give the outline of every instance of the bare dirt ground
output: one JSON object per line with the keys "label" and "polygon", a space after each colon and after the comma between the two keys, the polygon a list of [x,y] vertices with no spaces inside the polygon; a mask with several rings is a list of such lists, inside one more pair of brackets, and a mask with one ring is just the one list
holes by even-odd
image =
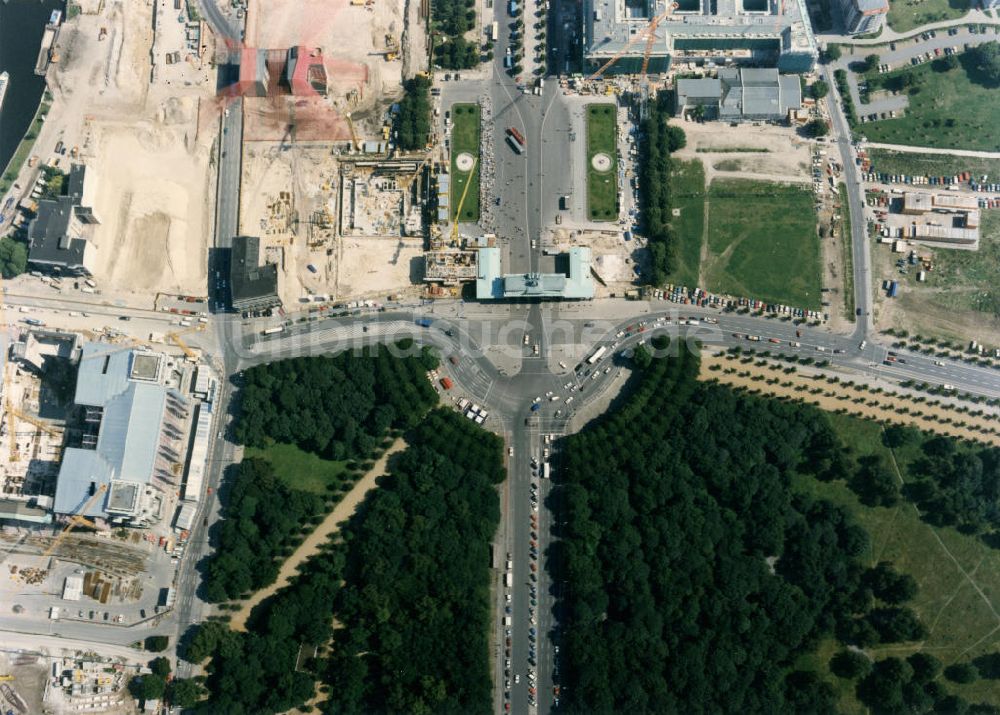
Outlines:
{"label": "bare dirt ground", "polygon": [[398,438],[375,463],[370,471],[364,475],[282,565],[275,583],[268,587],[257,592],[248,600],[243,603],[240,610],[232,614],[230,625],[234,630],[245,631],[246,622],[253,608],[288,584],[298,571],[299,566],[316,553],[329,538],[338,532],[343,522],[350,517],[369,492],[376,487],[376,480],[385,474],[388,461],[391,456],[405,449],[408,445],[402,438]]}
{"label": "bare dirt ground", "polygon": [[95,238],[98,260],[95,276],[119,290],[145,292],[151,289],[201,295],[206,289],[207,241],[209,233],[209,217],[206,197],[210,192],[208,147],[193,143],[193,125],[173,127],[151,122],[136,126],[103,126],[97,132],[95,157],[90,163],[98,175],[98,188],[95,208],[102,225]]}
{"label": "bare dirt ground", "polygon": [[374,298],[404,290],[419,282],[423,275],[423,239],[419,238],[342,238],[335,295],[338,299],[359,297]]}
{"label": "bare dirt ground", "polygon": [[[270,49],[284,49],[298,44],[320,48],[324,55],[329,87],[328,107],[332,105],[331,115],[337,116],[350,112],[355,123],[367,135],[375,132],[381,124],[381,110],[400,96],[403,64],[400,52],[397,60],[387,61],[384,53],[391,47],[387,42],[387,34],[398,50],[402,40],[405,0],[379,0],[369,6],[354,6],[346,0],[251,0],[248,10],[247,45]],[[413,41],[423,40],[415,35]]]}
{"label": "bare dirt ground", "polygon": [[[960,288],[954,285],[939,287],[923,285],[907,280],[897,298],[889,300],[880,286],[883,279],[899,278],[895,269],[895,261],[906,254],[892,253],[888,245],[873,244],[871,248],[875,328],[882,331],[890,328],[903,329],[915,334],[965,342],[972,338],[984,344],[1000,345],[1000,316],[981,311],[949,309],[934,299],[941,293],[952,293]],[[917,254],[939,255],[950,249],[914,245]]]}
{"label": "bare dirt ground", "polygon": [[[59,160],[59,168],[67,172],[71,163],[85,163],[97,183],[95,210],[101,223],[93,236],[97,251],[95,277],[105,292],[132,303],[161,290],[200,294],[205,292],[206,249],[209,233],[210,149],[214,141],[217,116],[213,112],[214,82],[209,81],[210,71],[194,71],[181,83],[151,82],[152,4],[141,0],[111,0],[105,3],[88,3],[81,14],[66,22],[57,45],[61,60],[50,68],[48,79],[55,101],[36,146],[42,159]],[[60,140],[68,150],[78,151],[78,158],[50,154]],[[176,14],[172,10],[159,18],[177,24]],[[174,46],[169,42],[159,45],[164,52]]]}
{"label": "bare dirt ground", "polygon": [[[919,403],[904,398],[858,390],[842,384],[832,384],[801,372],[786,374],[781,371],[786,365],[757,366],[756,361],[743,364],[738,358],[725,354],[713,354],[702,352],[699,376],[701,380],[717,380],[723,384],[760,391],[764,394],[804,401],[828,411],[844,410],[850,414],[871,419],[912,425],[924,431],[1000,446],[1000,435],[977,432],[954,424],[942,424],[940,418],[949,418],[955,422],[984,424],[985,417],[970,417],[944,405],[930,405],[926,402]],[[823,392],[815,394],[805,391],[796,391],[794,386],[805,386],[811,389],[822,388]],[[893,409],[901,405],[908,407],[911,414],[901,414]],[[736,369],[736,373],[726,374],[724,369],[713,370],[712,366]],[[767,384],[767,379],[778,379],[778,384]],[[762,376],[766,379],[753,380],[753,376]],[[934,416],[937,420],[927,419],[928,414]]]}
{"label": "bare dirt ground", "polygon": [[[678,124],[685,132],[687,139],[686,147],[674,153],[677,158],[689,160],[700,159],[704,164],[707,184],[715,178],[747,178],[770,181],[777,180],[804,183],[810,182],[811,143],[798,136],[794,128],[764,124],[760,126],[742,124],[735,128],[723,122],[705,122],[683,121]],[[735,149],[752,149],[756,151],[732,151]]]}

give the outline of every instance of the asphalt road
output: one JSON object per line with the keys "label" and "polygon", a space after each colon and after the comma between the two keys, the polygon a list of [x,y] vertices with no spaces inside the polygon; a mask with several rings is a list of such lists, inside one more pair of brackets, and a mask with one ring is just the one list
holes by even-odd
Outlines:
{"label": "asphalt road", "polygon": [[[533,455],[542,461],[545,434],[562,435],[619,374],[615,357],[604,357],[597,370],[586,365],[580,372],[554,367],[554,354],[567,346],[585,346],[588,355],[601,344],[616,353],[643,338],[636,334],[627,341],[616,336],[639,319],[654,325],[657,317],[671,318],[661,329],[679,339],[778,351],[793,350],[828,360],[840,371],[899,380],[914,378],[938,384],[950,383],[965,392],[1000,397],[1000,371],[948,361],[936,366],[934,358],[898,351],[905,360],[890,366],[882,364],[887,349],[871,337],[871,284],[861,185],[856,174],[852,145],[829,68],[824,70],[831,88],[830,112],[850,197],[856,298],[863,317],[851,335],[833,334],[818,328],[796,327],[785,321],[664,303],[602,301],[602,305],[503,304],[487,308],[480,306],[480,318],[461,317],[461,306],[434,304],[435,316],[456,306],[455,316],[439,317],[431,328],[416,327],[415,319],[427,314],[418,307],[294,325],[278,335],[261,336],[261,330],[275,321],[242,321],[229,313],[214,313],[212,331],[193,336],[190,342],[206,348],[226,384],[218,400],[219,430],[226,432],[233,388],[228,380],[248,365],[301,355],[323,354],[412,335],[419,343],[436,346],[444,355],[457,355],[459,364],[443,366],[457,383],[453,394],[465,394],[492,412],[487,427],[503,433],[514,452],[507,462],[510,477],[503,487],[503,520],[497,542],[503,558],[509,550],[514,561],[511,597],[511,708],[514,713],[549,712],[551,702],[556,643],[555,586],[545,562],[553,520],[548,482],[532,474]],[[571,107],[555,81],[547,82],[541,97],[522,92],[502,68],[511,19],[497,7],[502,31],[489,88],[496,125],[492,136],[497,168],[498,221],[505,247],[505,272],[534,272],[544,266],[540,242],[530,245],[551,222],[572,173],[576,147],[569,135]],[[207,606],[197,598],[197,563],[209,551],[207,533],[219,517],[218,486],[225,467],[233,462],[236,446],[227,439],[215,440],[205,484],[214,494],[205,496],[176,579],[177,603],[173,616],[178,636],[205,617]],[[215,249],[229,248],[238,228],[242,108],[237,101],[221,118]],[[497,705],[503,708],[506,589],[497,589]],[[222,252],[211,252],[208,283],[216,302],[224,301]],[[230,38],[239,35],[212,1],[200,0],[206,19]],[[527,137],[526,155],[515,155],[503,136],[507,127],[514,126]],[[502,371],[487,355],[489,350],[503,349],[521,369]],[[528,667],[537,670],[538,708],[528,707]],[[61,635],[89,642],[116,642],[88,630]],[[678,317],[713,317],[718,325],[678,326]],[[555,31],[556,48],[568,47],[572,38]],[[596,317],[611,306],[620,315],[612,319]],[[538,511],[532,501],[533,483],[538,486]],[[747,342],[745,334],[762,336],[761,343]],[[190,675],[191,667],[180,663],[178,672]],[[540,561],[531,558],[533,541]]]}

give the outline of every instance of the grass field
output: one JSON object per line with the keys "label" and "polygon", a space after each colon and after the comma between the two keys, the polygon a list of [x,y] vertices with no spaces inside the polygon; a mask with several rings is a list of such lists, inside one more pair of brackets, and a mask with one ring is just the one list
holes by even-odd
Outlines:
{"label": "grass field", "polygon": [[[892,508],[863,506],[843,482],[823,483],[809,477],[795,480],[794,488],[828,500],[849,510],[869,534],[871,546],[864,560],[869,564],[890,560],[897,570],[910,574],[918,582],[919,592],[910,604],[929,631],[929,637],[921,643],[875,647],[866,651],[877,658],[893,655],[902,658],[918,649],[930,653],[946,664],[968,661],[977,656],[1000,649],[1000,629],[991,633],[1000,622],[993,610],[1000,611],[1000,550],[990,548],[976,537],[964,535],[951,528],[935,528],[921,521],[913,506],[904,501]],[[830,415],[831,422],[845,444],[851,445],[854,455],[875,454],[895,473],[894,458],[904,482],[908,480],[908,465],[921,455],[914,445],[892,453],[881,444],[881,427],[875,423],[837,415]],[[981,679],[967,686],[944,682],[946,689],[972,702],[988,702],[1000,706],[1000,688],[995,680]],[[840,712],[861,713],[865,710],[857,702],[849,683],[828,674],[828,678],[841,695]],[[829,642],[821,645],[819,654],[811,659],[822,672],[836,648]]]}
{"label": "grass field", "polygon": [[671,199],[672,209],[679,210],[680,215],[671,217],[671,224],[676,238],[673,259],[674,269],[669,275],[670,283],[690,287],[698,286],[698,280],[705,225],[705,182],[704,169],[701,161],[695,160],[691,161],[673,160],[673,172],[671,182]]}
{"label": "grass field", "polygon": [[[451,139],[451,213],[453,217],[462,202],[460,222],[477,222],[480,216],[479,162],[480,156],[480,107],[476,104],[454,104],[450,110],[453,123]],[[471,172],[461,172],[456,167],[456,159],[460,153],[469,153],[478,161]],[[463,204],[462,197],[468,184],[468,190]]]}
{"label": "grass field", "polygon": [[709,256],[705,271],[708,290],[806,308],[819,309],[821,296],[820,250],[812,192],[802,187],[743,180],[715,180],[709,188]]}
{"label": "grass field", "polygon": [[890,8],[887,20],[888,25],[897,32],[906,32],[924,24],[959,18],[966,14],[969,9],[969,0],[890,0]]}
{"label": "grass field", "polygon": [[[587,152],[588,218],[593,221],[613,221],[617,219],[617,196],[616,121],[616,108],[614,104],[601,103],[588,105],[586,115]],[[610,157],[612,162],[610,170],[602,172],[595,170],[591,162],[594,156],[600,153],[605,153]]]}
{"label": "grass field", "polygon": [[1000,159],[993,159],[976,157],[954,156],[946,154],[921,154],[879,149],[869,149],[868,153],[871,159],[874,170],[885,173],[932,176],[953,176],[962,172],[968,171],[978,179],[984,174],[989,176],[991,182],[1000,182]]}
{"label": "grass field", "polygon": [[261,457],[270,461],[275,468],[276,475],[290,487],[319,494],[327,494],[327,485],[339,483],[341,474],[345,471],[345,462],[325,460],[294,445],[279,443],[265,449],[248,447],[245,451],[245,457]]}
{"label": "grass field", "polygon": [[841,182],[838,187],[841,209],[841,219],[839,229],[839,237],[842,249],[842,258],[841,267],[843,278],[844,302],[845,317],[849,320],[854,320],[856,307],[854,289],[853,260],[851,229],[851,217],[846,185]]}
{"label": "grass field", "polygon": [[1000,317],[1000,211],[990,210],[982,212],[980,246],[978,251],[938,249],[934,251],[934,270],[928,273],[926,283],[917,283],[914,277],[908,275],[903,305],[911,315],[919,316],[927,304],[941,312],[960,312],[975,311]]}
{"label": "grass field", "polygon": [[912,73],[916,83],[907,90],[909,104],[902,117],[866,123],[860,130],[870,141],[937,148],[1000,151],[1000,134],[997,130],[996,118],[1000,115],[1000,92],[986,81],[974,64],[968,52],[959,56],[959,67],[953,70],[941,72],[933,68],[937,63],[926,63],[917,67],[901,69],[882,76],[883,86],[890,87],[905,73]]}

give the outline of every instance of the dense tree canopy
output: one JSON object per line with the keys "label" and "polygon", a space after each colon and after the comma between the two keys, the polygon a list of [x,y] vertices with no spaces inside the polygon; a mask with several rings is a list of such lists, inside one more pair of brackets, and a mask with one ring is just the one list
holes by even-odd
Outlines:
{"label": "dense tree canopy", "polygon": [[[394,357],[389,347],[377,346],[360,356],[349,351],[330,357],[312,357],[296,358],[253,367],[245,371],[241,413],[236,429],[237,440],[249,446],[264,447],[274,442],[292,443],[307,451],[332,459],[343,459],[370,454],[390,427],[406,429],[416,424],[438,397],[425,375],[427,370],[436,367],[438,361],[427,351],[404,357]],[[411,342],[396,344],[399,350],[414,352]]]}
{"label": "dense tree canopy", "polygon": [[674,264],[673,230],[670,225],[671,207],[670,181],[671,171],[671,152],[685,145],[686,139],[682,128],[667,125],[669,114],[665,94],[649,102],[649,115],[640,127],[641,161],[639,169],[640,183],[640,204],[645,232],[650,241],[649,246],[651,254],[651,283],[657,286],[664,283]]}
{"label": "dense tree canopy", "polygon": [[27,247],[23,242],[10,237],[4,237],[0,239],[0,274],[6,279],[12,278],[25,272],[27,265]]}
{"label": "dense tree canopy", "polygon": [[[793,472],[823,475],[839,469],[841,447],[822,414],[808,407],[745,397],[722,387],[696,382],[697,358],[684,349],[677,358],[654,360],[638,380],[629,403],[566,441],[566,462],[560,488],[565,532],[561,555],[565,564],[564,702],[570,712],[789,712],[799,710],[813,691],[812,711],[832,709],[832,690],[813,673],[789,670],[794,659],[842,624],[860,623],[880,634],[868,620],[874,599],[862,582],[866,571],[858,559],[868,546],[867,534],[840,508],[796,494],[789,486]],[[912,624],[888,606],[878,623],[894,638]]]}
{"label": "dense tree canopy", "polygon": [[[452,411],[443,408],[430,413],[406,435],[411,447],[390,462],[390,471],[343,530],[343,539],[308,560],[292,583],[253,610],[246,633],[236,633],[219,623],[203,623],[187,642],[184,658],[197,663],[209,656],[208,699],[199,703],[200,712],[223,715],[282,712],[299,706],[313,696],[317,679],[330,686],[329,699],[323,706],[328,712],[485,713],[490,709],[489,637],[489,547],[499,521],[499,498],[495,486],[504,476],[501,441]],[[333,639],[330,653],[306,658]],[[340,625],[335,635],[332,628],[335,619]]]}
{"label": "dense tree canopy", "polygon": [[985,76],[991,83],[1000,84],[1000,43],[994,40],[980,44],[969,51],[976,66]]}
{"label": "dense tree canopy", "polygon": [[299,541],[302,522],[312,516],[323,512],[324,504],[320,497],[312,493],[290,489],[276,477],[271,462],[260,458],[246,458],[239,465],[226,503],[225,514],[217,535],[218,547],[210,559],[205,577],[206,599],[217,602],[235,598],[273,583],[280,567],[280,556],[288,554]]}
{"label": "dense tree canopy", "polygon": [[398,143],[403,150],[417,150],[425,148],[429,140],[431,104],[430,99],[430,80],[420,76],[407,80],[404,84],[405,95],[399,105],[399,113],[397,117]]}
{"label": "dense tree canopy", "polygon": [[364,517],[353,524],[344,575],[345,585],[337,598],[337,618],[345,627],[337,633],[327,672],[332,694],[325,710],[340,713],[398,712],[403,713],[486,713],[491,709],[491,681],[488,666],[490,543],[500,519],[499,498],[494,485],[503,479],[501,441],[448,410],[433,411],[415,431],[411,446],[394,466],[392,478],[369,499]]}

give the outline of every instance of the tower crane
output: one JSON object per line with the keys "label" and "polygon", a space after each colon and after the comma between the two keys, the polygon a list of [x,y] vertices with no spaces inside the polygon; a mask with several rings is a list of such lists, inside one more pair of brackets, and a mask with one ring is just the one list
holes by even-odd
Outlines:
{"label": "tower crane", "polygon": [[70,516],[69,522],[59,533],[42,555],[43,558],[47,558],[54,552],[56,548],[72,529],[80,525],[94,527],[94,523],[89,519],[81,515],[89,509],[107,489],[107,485],[103,484],[96,488],[94,493],[74,514]]}
{"label": "tower crane", "polygon": [[645,52],[643,58],[642,72],[644,76],[648,67],[649,59],[656,37],[655,32],[659,24],[669,16],[673,5],[668,2],[668,10],[650,20],[641,30],[631,37],[621,49],[617,52],[595,72],[586,79],[590,80],[599,79],[606,71],[631,50],[633,46],[642,40],[646,40]]}

